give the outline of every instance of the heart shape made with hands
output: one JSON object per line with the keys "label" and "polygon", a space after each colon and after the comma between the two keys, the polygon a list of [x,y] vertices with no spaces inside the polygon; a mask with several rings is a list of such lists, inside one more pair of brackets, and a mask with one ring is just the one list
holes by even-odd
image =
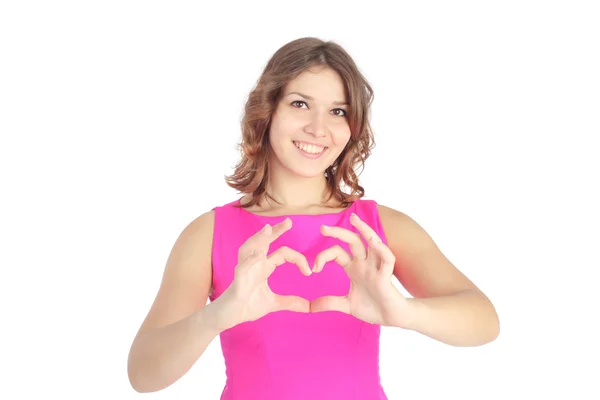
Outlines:
{"label": "heart shape made with hands", "polygon": [[[357,228],[360,235],[347,229],[333,226],[321,226],[321,233],[325,236],[336,238],[349,244],[350,254],[339,245],[335,245],[320,252],[316,257],[312,270],[303,254],[284,246],[267,256],[268,248],[271,243],[291,228],[292,224],[289,218],[273,226],[267,225],[243,244],[238,253],[238,261],[251,260],[253,264],[258,264],[262,266],[260,279],[266,280],[278,266],[287,262],[295,264],[305,276],[321,272],[327,262],[334,261],[343,267],[350,280],[350,290],[346,296],[325,296],[315,299],[311,302],[299,296],[279,295],[269,291],[268,297],[272,299],[272,305],[268,311],[276,311],[287,310],[301,312],[312,312],[337,311],[352,315],[357,318],[369,323],[387,326],[397,326],[399,319],[407,305],[407,300],[394,286],[391,279],[395,262],[395,256],[372,228],[353,213],[350,218],[350,223]],[[364,237],[367,247],[363,242]]]}

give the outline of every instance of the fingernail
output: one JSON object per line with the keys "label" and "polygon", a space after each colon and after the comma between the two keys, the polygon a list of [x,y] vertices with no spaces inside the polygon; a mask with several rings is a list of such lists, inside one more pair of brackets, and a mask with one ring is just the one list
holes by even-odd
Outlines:
{"label": "fingernail", "polygon": [[329,230],[330,229],[329,226],[323,225],[322,226],[323,230]]}

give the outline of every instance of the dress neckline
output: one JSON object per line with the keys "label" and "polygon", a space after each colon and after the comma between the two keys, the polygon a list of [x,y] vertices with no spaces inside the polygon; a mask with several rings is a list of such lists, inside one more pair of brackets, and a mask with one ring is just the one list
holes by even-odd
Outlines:
{"label": "dress neckline", "polygon": [[236,205],[240,208],[243,213],[248,214],[255,217],[266,219],[280,219],[289,217],[292,218],[315,218],[333,216],[342,216],[350,212],[354,212],[356,204],[360,199],[353,201],[349,206],[344,209],[340,211],[327,213],[311,214],[294,214],[272,215],[267,215],[257,214],[250,211],[245,208],[241,207],[241,197],[236,201]]}

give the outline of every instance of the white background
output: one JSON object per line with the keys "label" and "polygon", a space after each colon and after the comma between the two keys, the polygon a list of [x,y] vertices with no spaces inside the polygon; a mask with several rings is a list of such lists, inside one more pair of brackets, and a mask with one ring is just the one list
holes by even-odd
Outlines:
{"label": "white background", "polygon": [[[0,125],[1,221],[1,399],[57,394],[62,398],[109,399],[140,398],[128,384],[126,364],[129,347],[156,294],[168,253],[182,229],[199,214],[238,197],[222,180],[236,162],[243,102],[269,58],[281,45],[300,37],[313,35],[345,46],[375,90],[372,123],[378,144],[361,177],[369,198],[409,214],[428,231],[449,259],[490,296],[501,318],[501,337],[484,347],[454,348],[412,332],[382,328],[381,380],[390,399],[529,399],[557,395],[561,398],[597,399],[598,320],[599,216],[600,15],[591,1],[415,2],[249,2],[216,6],[192,2],[120,1],[5,2],[0,7]],[[155,399],[218,399],[226,379],[219,343],[216,339],[187,375],[165,390],[143,396]]]}

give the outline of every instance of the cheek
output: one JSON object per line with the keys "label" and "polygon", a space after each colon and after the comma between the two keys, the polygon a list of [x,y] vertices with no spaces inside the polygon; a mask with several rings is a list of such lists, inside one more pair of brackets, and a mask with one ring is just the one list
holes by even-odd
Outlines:
{"label": "cheek", "polygon": [[279,119],[275,120],[273,120],[269,130],[269,139],[271,143],[275,145],[276,148],[278,142],[286,135],[285,123],[284,123]]}
{"label": "cheek", "polygon": [[273,120],[272,124],[270,129],[269,138],[275,141],[281,140],[290,137],[291,133],[294,132],[294,128],[293,124],[291,120],[279,117],[277,120]]}
{"label": "cheek", "polygon": [[301,113],[297,111],[283,109],[278,112],[273,119],[273,122],[276,123],[279,129],[285,129],[286,126],[289,130],[305,124],[306,122]]}
{"label": "cheek", "polygon": [[332,138],[335,145],[342,148],[346,146],[346,145],[350,139],[351,135],[350,129],[348,128],[342,128],[344,129],[337,130],[334,134]]}

